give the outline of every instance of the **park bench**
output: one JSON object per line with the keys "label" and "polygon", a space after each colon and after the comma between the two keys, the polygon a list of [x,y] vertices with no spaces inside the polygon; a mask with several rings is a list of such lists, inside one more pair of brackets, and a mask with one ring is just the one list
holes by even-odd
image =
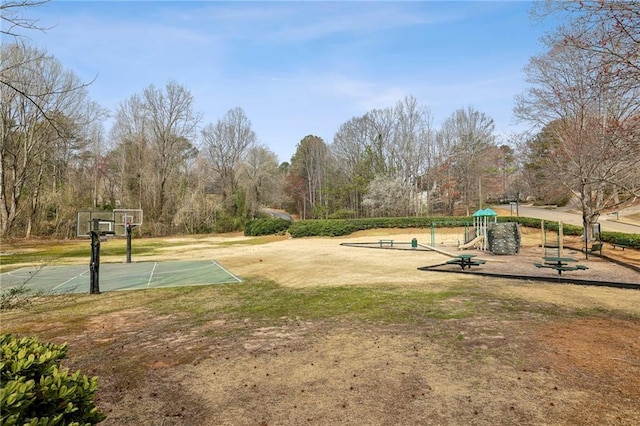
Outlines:
{"label": "park bench", "polygon": [[387,244],[393,247],[394,240],[392,239],[380,239],[379,241],[380,247],[383,247],[383,245]]}
{"label": "park bench", "polygon": [[589,248],[589,252],[593,253],[594,252],[599,252],[600,255],[602,255],[603,245],[602,243],[593,243],[590,249]]}
{"label": "park bench", "polygon": [[614,250],[617,248],[621,248],[623,251],[630,246],[628,245],[630,244],[613,243],[612,242],[612,246]]}
{"label": "park bench", "polygon": [[[596,252],[601,256],[602,256],[602,252],[604,248],[604,244],[600,242],[596,242],[598,243],[593,243],[591,247],[586,250],[587,253],[596,253]],[[584,252],[586,252],[585,251],[584,247],[579,251]]]}

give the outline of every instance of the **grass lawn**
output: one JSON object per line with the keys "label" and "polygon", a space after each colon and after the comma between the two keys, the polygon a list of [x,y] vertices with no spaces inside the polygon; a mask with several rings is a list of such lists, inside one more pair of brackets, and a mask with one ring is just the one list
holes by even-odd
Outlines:
{"label": "grass lawn", "polygon": [[[403,262],[418,262],[405,253],[386,253],[378,259],[378,251],[362,250],[362,255],[380,279],[362,278],[355,257],[335,274],[327,257],[336,245],[336,240],[308,239],[301,241],[266,239],[193,240],[136,242],[138,247],[148,247],[139,256],[159,257],[189,248],[186,255],[193,257],[202,250],[244,276],[244,283],[108,293],[93,296],[80,294],[28,298],[24,307],[0,311],[1,332],[36,336],[42,340],[70,344],[65,366],[99,377],[98,405],[107,415],[104,425],[140,424],[175,425],[214,424],[252,425],[329,424],[640,424],[640,296],[638,291],[570,286],[452,275],[408,272],[399,277],[388,272]],[[62,262],[84,261],[83,256],[67,256],[63,250],[81,250],[71,243],[45,249],[59,254]],[[23,255],[38,257],[24,247],[14,247],[13,264],[24,264]],[[309,257],[282,258],[291,250]],[[303,277],[294,283],[287,274]]]}

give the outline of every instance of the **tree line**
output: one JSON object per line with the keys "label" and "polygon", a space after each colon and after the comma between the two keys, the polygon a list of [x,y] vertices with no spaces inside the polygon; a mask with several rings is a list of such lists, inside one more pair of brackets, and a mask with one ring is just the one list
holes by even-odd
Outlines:
{"label": "tree line", "polygon": [[584,226],[589,230],[603,212],[619,208],[640,196],[640,101],[640,1],[617,1],[581,0],[562,2],[548,1],[537,5],[533,12],[540,17],[553,15],[565,17],[566,22],[544,38],[546,52],[531,59],[525,70],[529,87],[516,101],[514,111],[516,116],[533,124],[538,131],[522,146],[523,174],[532,188],[538,188],[548,194],[555,190],[558,197],[570,197],[576,200],[582,213]]}
{"label": "tree line", "polygon": [[[638,197],[640,190],[640,145],[639,76],[640,2],[550,2],[536,6],[537,15],[565,14],[567,23],[543,39],[546,52],[531,59],[525,71],[529,88],[515,100],[514,116],[531,124],[531,131],[498,139],[493,119],[470,105],[456,110],[437,129],[428,107],[409,95],[388,108],[372,110],[341,123],[331,142],[314,135],[302,136],[290,161],[282,163],[268,147],[261,145],[243,108],[234,107],[214,123],[204,123],[189,88],[173,80],[160,87],[152,85],[120,102],[115,111],[107,111],[89,98],[86,84],[46,51],[25,42],[14,30],[34,26],[34,21],[20,18],[6,1],[0,10],[3,20],[13,19],[10,34],[14,42],[0,45],[0,221],[0,237],[75,236],[76,211],[87,209],[142,208],[145,216],[144,234],[227,232],[241,229],[246,221],[259,216],[265,207],[282,208],[304,219],[319,218],[443,215],[467,215],[491,202],[530,198],[542,203],[565,203],[572,199],[581,206],[586,225],[595,222],[601,213]],[[110,115],[113,123],[108,132],[102,125]]]}

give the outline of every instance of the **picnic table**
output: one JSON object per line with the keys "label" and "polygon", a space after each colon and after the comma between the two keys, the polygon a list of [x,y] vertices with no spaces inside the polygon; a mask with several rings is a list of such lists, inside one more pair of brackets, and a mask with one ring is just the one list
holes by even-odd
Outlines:
{"label": "picnic table", "polygon": [[462,254],[454,257],[446,262],[448,264],[456,264],[460,266],[463,270],[466,268],[470,269],[472,265],[473,266],[478,266],[482,264],[486,263],[486,261],[478,259],[472,259],[477,256],[473,254]]}
{"label": "picnic table", "polygon": [[584,270],[588,269],[585,265],[570,265],[571,263],[575,263],[578,261],[576,259],[567,257],[544,257],[544,263],[535,263],[534,265],[539,268],[549,268],[554,269],[558,271],[559,275],[561,275],[563,271],[567,271]]}

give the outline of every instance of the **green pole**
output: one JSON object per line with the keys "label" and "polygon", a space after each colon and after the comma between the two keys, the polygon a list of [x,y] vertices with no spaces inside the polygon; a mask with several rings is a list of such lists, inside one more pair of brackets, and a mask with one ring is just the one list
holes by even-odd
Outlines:
{"label": "green pole", "polygon": [[434,247],[435,247],[435,224],[436,223],[432,222],[431,227],[431,246]]}

